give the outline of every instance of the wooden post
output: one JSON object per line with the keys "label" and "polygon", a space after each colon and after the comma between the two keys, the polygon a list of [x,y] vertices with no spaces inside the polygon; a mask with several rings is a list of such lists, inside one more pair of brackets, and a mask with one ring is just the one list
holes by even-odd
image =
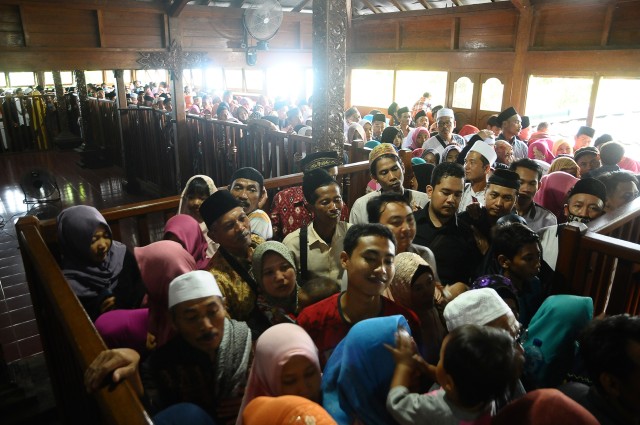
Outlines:
{"label": "wooden post", "polygon": [[518,18],[514,65],[512,73],[512,87],[510,101],[510,105],[515,107],[519,111],[524,111],[525,107],[527,79],[526,70],[526,61],[527,53],[530,43],[533,18],[533,7],[529,6],[520,9],[519,20]]}
{"label": "wooden post", "polygon": [[344,140],[344,106],[345,92],[344,88],[346,68],[346,41],[348,0],[328,0],[313,2],[313,68],[315,77],[313,99],[313,146],[312,151],[337,151],[340,158],[343,158]]}
{"label": "wooden post", "polygon": [[82,138],[70,132],[69,127],[67,111],[67,106],[61,79],[60,71],[52,71],[57,101],[57,107],[58,119],[61,132],[55,137],[54,142],[59,148],[64,149],[74,148],[78,146],[83,142]]}

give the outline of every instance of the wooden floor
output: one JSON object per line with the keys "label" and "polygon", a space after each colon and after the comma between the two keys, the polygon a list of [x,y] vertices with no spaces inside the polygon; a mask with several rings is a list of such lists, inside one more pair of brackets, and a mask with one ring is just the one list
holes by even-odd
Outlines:
{"label": "wooden floor", "polygon": [[52,151],[34,153],[0,154],[0,342],[6,363],[31,356],[42,351],[40,340],[15,233],[15,222],[28,212],[28,207],[24,202],[24,195],[20,185],[21,177],[35,169],[48,171],[56,179],[60,192],[60,201],[50,205],[58,209],[80,204],[91,205],[101,209],[151,199],[147,195],[134,196],[125,192],[122,187],[124,176],[123,170],[117,167],[110,167],[98,169],[85,169],[78,166],[79,155],[73,151],[68,152]]}

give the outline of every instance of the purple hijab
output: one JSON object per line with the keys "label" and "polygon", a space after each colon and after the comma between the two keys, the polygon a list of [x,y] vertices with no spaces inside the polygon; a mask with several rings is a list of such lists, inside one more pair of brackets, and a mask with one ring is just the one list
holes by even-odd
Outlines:
{"label": "purple hijab", "polygon": [[67,208],[58,215],[57,224],[58,241],[63,256],[62,263],[63,273],[76,295],[85,297],[96,296],[106,290],[111,290],[117,285],[119,276],[122,271],[126,250],[126,246],[120,242],[112,240],[111,247],[104,261],[99,264],[94,264],[91,260],[90,247],[94,233],[99,225],[104,226],[111,234],[111,229],[99,211],[93,207],[81,205]]}
{"label": "purple hijab", "polygon": [[203,234],[199,224],[194,218],[189,215],[183,214],[179,214],[172,217],[166,222],[164,232],[164,238],[166,239],[167,234],[171,234],[175,236],[186,251],[190,253],[196,262],[196,268],[199,270],[205,270],[210,260],[206,255],[208,244]]}

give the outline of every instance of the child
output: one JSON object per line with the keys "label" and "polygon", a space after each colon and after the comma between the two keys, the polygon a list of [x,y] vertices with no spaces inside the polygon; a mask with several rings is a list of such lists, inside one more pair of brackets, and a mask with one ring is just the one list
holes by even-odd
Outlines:
{"label": "child", "polygon": [[[415,344],[406,332],[398,332],[396,338],[396,347],[387,347],[393,354],[396,364],[396,368],[387,399],[387,409],[399,424],[488,424],[495,411],[494,401],[511,388],[517,380],[522,367],[523,357],[516,349],[513,338],[505,331],[484,326],[470,325],[463,325],[450,333],[444,340],[440,355],[440,361],[436,367],[429,365],[416,353]],[[417,368],[433,376],[442,387],[427,394],[410,393],[408,387]]]}

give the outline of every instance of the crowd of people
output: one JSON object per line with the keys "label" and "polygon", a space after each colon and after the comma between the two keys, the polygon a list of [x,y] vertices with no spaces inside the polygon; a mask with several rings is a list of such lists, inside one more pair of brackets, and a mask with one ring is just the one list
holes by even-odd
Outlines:
{"label": "crowd of people", "polygon": [[[188,422],[196,424],[461,424],[559,424],[637,424],[640,420],[640,318],[627,316],[594,317],[593,301],[587,297],[551,294],[561,226],[579,226],[619,208],[638,196],[638,189],[637,162],[625,157],[623,146],[585,126],[577,130],[573,142],[556,140],[542,123],[528,138],[520,116],[512,107],[491,118],[486,129],[457,128],[452,109],[430,107],[426,94],[412,108],[400,107],[392,117],[375,110],[362,118],[356,108],[346,110],[345,136],[368,142],[372,190],[347,208],[335,177],[342,160],[335,152],[313,152],[302,158],[303,184],[280,191],[271,202],[267,197],[261,172],[252,168],[238,168],[228,182],[213,182],[207,175],[192,176],[183,190],[178,213],[167,222],[163,239],[132,251],[113,239],[107,222],[90,206],[72,206],[57,217],[64,274],[110,349],[99,355],[85,372],[86,389],[96,391],[109,382],[129,381],[158,425]],[[405,166],[398,155],[401,149],[413,150],[413,188],[405,188]]]}

